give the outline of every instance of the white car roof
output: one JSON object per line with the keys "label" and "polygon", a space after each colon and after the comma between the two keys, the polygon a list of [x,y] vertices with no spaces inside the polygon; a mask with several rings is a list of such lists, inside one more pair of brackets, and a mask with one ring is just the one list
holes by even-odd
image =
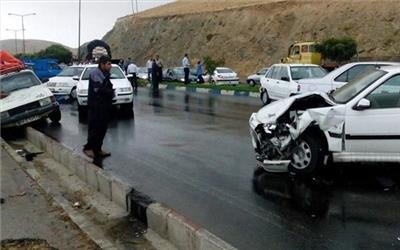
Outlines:
{"label": "white car roof", "polygon": [[226,69],[234,71],[230,68],[224,67],[217,67],[216,70],[222,69]]}
{"label": "white car roof", "polygon": [[[86,65],[82,65],[86,68],[98,67],[98,64],[90,64]],[[120,67],[116,64],[112,64],[112,67]]]}
{"label": "white car roof", "polygon": [[293,64],[285,64],[279,63],[281,64],[275,64],[271,65],[271,67],[274,66],[282,66],[297,67],[308,67],[313,66],[311,67],[319,66],[321,65],[313,64],[303,64],[299,63]]}
{"label": "white car roof", "polygon": [[399,65],[383,66],[379,69],[381,69],[390,73],[400,73],[400,63]]}
{"label": "white car roof", "polygon": [[352,65],[350,66],[357,65],[374,64],[381,64],[396,65],[400,65],[400,62],[396,62],[382,61],[367,61],[363,62],[354,62],[346,64],[344,65]]}

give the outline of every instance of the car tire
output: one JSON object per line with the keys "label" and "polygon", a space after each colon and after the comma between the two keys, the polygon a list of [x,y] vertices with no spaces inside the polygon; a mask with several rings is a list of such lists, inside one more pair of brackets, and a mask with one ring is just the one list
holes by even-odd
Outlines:
{"label": "car tire", "polygon": [[76,87],[73,87],[69,95],[70,99],[75,100],[77,99],[77,92]]}
{"label": "car tire", "polygon": [[260,94],[260,99],[262,103],[264,106],[270,103],[271,102],[271,98],[270,100],[268,93],[266,89],[263,89]]}
{"label": "car tire", "polygon": [[291,162],[288,167],[289,172],[296,175],[301,176],[306,176],[317,173],[319,169],[321,169],[323,165],[325,154],[326,156],[326,150],[323,146],[322,139],[316,136],[312,136],[306,133],[298,139],[298,149],[293,151]]}
{"label": "car tire", "polygon": [[253,191],[259,195],[263,195],[264,194],[265,182],[265,177],[266,171],[262,168],[260,167],[256,167],[253,173],[252,183],[252,187]]}
{"label": "car tire", "polygon": [[85,120],[86,119],[87,119],[88,112],[87,107],[87,106],[78,105],[78,114],[79,122],[81,122]]}
{"label": "car tire", "polygon": [[248,84],[253,87],[257,84],[256,83],[254,80],[249,80]]}
{"label": "car tire", "polygon": [[52,112],[48,115],[48,118],[52,121],[50,122],[57,123],[61,120],[61,112],[59,108],[58,108]]}

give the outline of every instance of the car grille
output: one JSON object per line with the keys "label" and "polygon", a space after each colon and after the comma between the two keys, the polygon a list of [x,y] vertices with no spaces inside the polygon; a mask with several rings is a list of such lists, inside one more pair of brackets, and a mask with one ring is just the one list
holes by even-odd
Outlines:
{"label": "car grille", "polygon": [[33,109],[41,107],[39,101],[35,101],[15,108],[8,111],[9,115],[11,116],[28,111]]}

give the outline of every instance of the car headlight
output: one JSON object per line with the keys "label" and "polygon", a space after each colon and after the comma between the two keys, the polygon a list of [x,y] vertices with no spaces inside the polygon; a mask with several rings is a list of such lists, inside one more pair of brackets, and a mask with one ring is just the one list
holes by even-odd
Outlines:
{"label": "car headlight", "polygon": [[118,92],[132,92],[132,87],[127,87],[125,88],[118,88]]}
{"label": "car headlight", "polygon": [[56,83],[54,82],[48,82],[45,84],[49,87],[55,87],[56,85]]}
{"label": "car headlight", "polygon": [[50,97],[49,97],[39,100],[40,106],[46,106],[51,104],[52,102]]}
{"label": "car headlight", "polygon": [[9,117],[9,113],[6,111],[2,112],[1,113],[1,119],[5,119]]}
{"label": "car headlight", "polygon": [[88,89],[78,89],[78,94],[81,95],[87,95],[88,93]]}

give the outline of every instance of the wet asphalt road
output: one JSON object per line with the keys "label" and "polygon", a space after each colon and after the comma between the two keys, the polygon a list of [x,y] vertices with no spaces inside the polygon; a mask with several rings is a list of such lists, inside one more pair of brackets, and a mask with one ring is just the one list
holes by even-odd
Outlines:
{"label": "wet asphalt road", "polygon": [[[151,98],[146,89],[140,89],[134,105],[134,119],[117,117],[111,124],[103,147],[112,152],[112,156],[104,161],[104,169],[132,183],[135,188],[156,200],[165,203],[222,238],[239,249],[400,249],[400,194],[398,188],[393,188],[399,181],[399,171],[392,170],[375,173],[358,167],[350,173],[340,171],[331,192],[319,194],[326,198],[329,194],[329,209],[323,216],[316,216],[295,207],[286,199],[273,195],[261,196],[253,192],[251,183],[255,161],[248,130],[248,116],[260,108],[258,99],[245,97],[220,97],[201,94],[165,91],[160,98]],[[79,151],[86,140],[87,124],[78,122],[77,104],[63,104],[61,126],[55,126],[48,124],[40,125],[39,129],[61,142]],[[278,177],[278,186],[285,186],[286,177]],[[307,196],[304,203],[318,201]],[[375,177],[383,175],[380,180]]]}

